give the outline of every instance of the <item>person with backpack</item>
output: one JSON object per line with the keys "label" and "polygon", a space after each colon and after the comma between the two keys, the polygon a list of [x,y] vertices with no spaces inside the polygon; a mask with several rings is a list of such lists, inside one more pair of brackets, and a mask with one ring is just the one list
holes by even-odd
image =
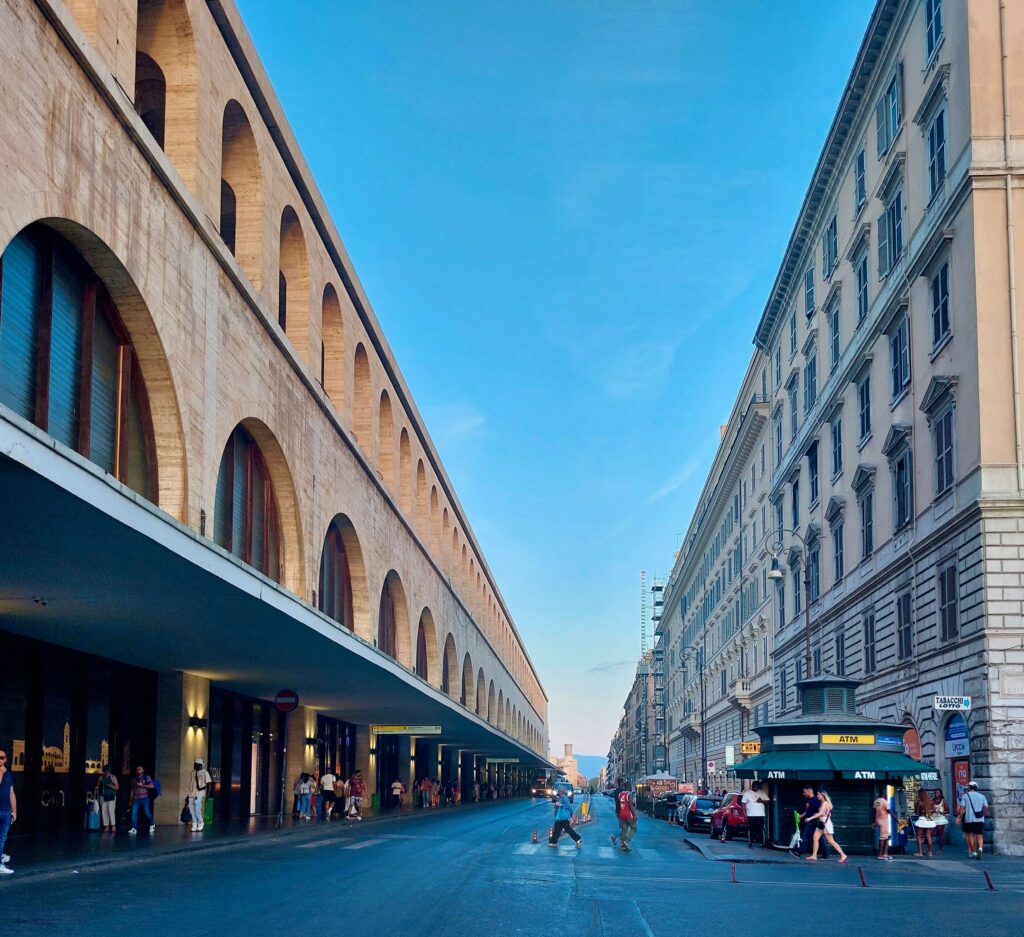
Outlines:
{"label": "person with backpack", "polygon": [[610,838],[614,846],[618,844],[623,852],[631,851],[629,844],[636,832],[637,824],[637,819],[629,788],[624,779],[620,777],[617,782],[617,786],[614,793],[615,811],[619,824],[619,837],[612,833]]}
{"label": "person with backpack", "polygon": [[130,801],[131,809],[131,827],[128,835],[137,835],[138,817],[140,811],[148,822],[150,835],[155,834],[156,826],[153,819],[153,811],[150,797],[152,792],[156,789],[154,780],[145,771],[144,767],[140,765],[135,768],[135,775],[132,780]]}
{"label": "person with backpack", "polygon": [[203,759],[195,759],[193,774],[190,777],[187,793],[188,806],[191,817],[191,832],[201,832],[204,827],[204,805],[209,786],[212,782],[212,777],[205,767]]}
{"label": "person with backpack", "polygon": [[97,782],[94,794],[95,800],[99,802],[100,806],[102,830],[106,832],[116,833],[116,802],[119,789],[119,783],[109,764],[104,764],[102,773]]}
{"label": "person with backpack", "polygon": [[582,839],[571,826],[573,812],[573,808],[566,792],[562,789],[557,796],[554,815],[554,821],[548,845],[552,848],[557,848],[558,840],[563,832],[567,833],[574,841],[577,849],[582,848]]}
{"label": "person with backpack", "polygon": [[962,826],[967,843],[968,857],[981,860],[983,851],[984,821],[989,812],[990,806],[985,796],[981,794],[975,781],[970,781],[958,801],[957,815],[956,822]]}

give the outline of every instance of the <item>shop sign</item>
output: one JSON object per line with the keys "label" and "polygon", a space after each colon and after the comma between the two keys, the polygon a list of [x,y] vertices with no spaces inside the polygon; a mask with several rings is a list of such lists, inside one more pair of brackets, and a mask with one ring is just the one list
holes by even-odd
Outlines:
{"label": "shop sign", "polygon": [[776,735],[773,740],[775,746],[790,745],[810,745],[819,743],[819,736],[814,734],[806,734],[804,735]]}
{"label": "shop sign", "polygon": [[834,734],[822,734],[822,744],[843,745],[871,745],[875,744],[875,735]]}
{"label": "shop sign", "polygon": [[865,780],[878,780],[880,773],[884,779],[884,772],[878,772],[874,770],[858,770],[854,771],[845,771],[840,774],[844,779]]}
{"label": "shop sign", "polygon": [[945,757],[950,758],[964,757],[970,753],[970,742],[966,723],[961,715],[957,714],[951,718],[946,727],[944,736],[945,742]]}
{"label": "shop sign", "polygon": [[766,771],[767,779],[770,780],[781,780],[795,777],[795,772],[779,769]]}
{"label": "shop sign", "polygon": [[918,776],[921,782],[937,782],[939,779],[939,775],[937,771],[921,771]]}
{"label": "shop sign", "polygon": [[440,735],[443,728],[439,725],[370,725],[371,732],[377,735],[408,735],[415,736]]}
{"label": "shop sign", "polygon": [[746,742],[741,742],[740,748],[741,754],[748,755],[755,755],[760,753],[761,749],[761,745],[760,741],[750,741]]}
{"label": "shop sign", "polygon": [[953,764],[953,775],[955,788],[955,792],[957,800],[961,797],[971,778],[970,765],[968,761],[955,761]]}
{"label": "shop sign", "polygon": [[947,711],[969,711],[971,708],[971,696],[935,696],[933,706],[934,710]]}
{"label": "shop sign", "polygon": [[890,745],[903,747],[904,739],[898,736],[878,735],[876,739],[877,744]]}
{"label": "shop sign", "polygon": [[903,739],[903,746],[904,752],[907,756],[916,760],[920,761],[921,757],[921,743],[919,733],[915,728],[911,727],[906,730]]}

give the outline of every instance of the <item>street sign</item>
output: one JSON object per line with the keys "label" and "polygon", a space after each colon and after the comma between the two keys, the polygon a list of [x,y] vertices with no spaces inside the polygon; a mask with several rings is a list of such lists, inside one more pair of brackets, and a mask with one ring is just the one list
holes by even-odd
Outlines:
{"label": "street sign", "polygon": [[519,764],[519,758],[491,758],[489,757],[485,759],[487,765],[510,764]]}
{"label": "street sign", "polygon": [[440,735],[443,728],[439,725],[370,725],[371,732],[377,735],[410,735],[415,736]]}
{"label": "street sign", "polygon": [[707,763],[707,770],[712,773],[715,769],[715,762],[710,760]]}
{"label": "street sign", "polygon": [[971,696],[935,696],[933,706],[934,710],[947,711],[969,711],[971,708]]}
{"label": "street sign", "polygon": [[735,746],[731,745],[727,745],[725,748],[725,763],[727,767],[735,764]]}
{"label": "street sign", "polygon": [[823,734],[821,738],[823,744],[846,745],[871,745],[875,744],[875,735],[835,734]]}
{"label": "street sign", "polygon": [[761,745],[760,741],[750,741],[746,742],[741,742],[740,748],[741,754],[747,755],[754,754],[759,754],[761,750]]}
{"label": "street sign", "polygon": [[275,708],[282,713],[289,713],[295,710],[299,704],[299,696],[294,690],[282,689],[276,694],[274,702]]}

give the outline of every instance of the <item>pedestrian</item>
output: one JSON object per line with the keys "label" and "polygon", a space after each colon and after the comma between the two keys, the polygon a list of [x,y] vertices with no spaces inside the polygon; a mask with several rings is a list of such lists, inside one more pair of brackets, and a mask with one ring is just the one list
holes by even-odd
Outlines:
{"label": "pedestrian", "polygon": [[935,833],[938,838],[938,852],[940,856],[943,852],[945,830],[948,824],[949,807],[943,796],[941,789],[935,789],[932,793],[933,818],[936,824]]}
{"label": "pedestrian", "polygon": [[834,828],[832,820],[833,805],[829,796],[823,789],[818,794],[822,805],[817,815],[811,818],[811,823],[814,828],[811,855],[804,858],[808,861],[817,861],[819,845],[822,838],[839,854],[839,865],[848,862],[848,857],[834,838]]}
{"label": "pedestrian", "polygon": [[116,802],[119,789],[119,783],[109,764],[105,764],[102,769],[102,773],[97,781],[94,793],[94,799],[100,803],[102,831],[116,833]]}
{"label": "pedestrian", "polygon": [[303,775],[301,772],[293,783],[293,817],[300,820],[302,816],[302,793]]}
{"label": "pedestrian", "polygon": [[8,768],[6,750],[0,749],[0,875],[13,874],[13,870],[7,865],[10,857],[4,852],[7,836],[12,824],[17,821],[17,802],[13,784],[13,772]]}
{"label": "pedestrian", "polygon": [[933,831],[936,826],[934,808],[930,795],[926,789],[920,788],[917,795],[915,810],[916,816],[914,823],[917,842],[917,857],[924,857],[922,838],[927,842],[927,854],[929,858],[933,857]]}
{"label": "pedestrian", "polygon": [[614,846],[618,844],[623,852],[631,851],[629,844],[636,832],[637,824],[637,818],[629,788],[624,778],[619,777],[614,795],[615,811],[619,826],[619,837],[612,833],[610,838]]}
{"label": "pedestrian", "polygon": [[335,787],[337,778],[330,766],[327,769],[320,779],[320,788],[322,797],[323,809],[323,813],[327,821],[331,821],[336,800]]}
{"label": "pedestrian", "polygon": [[430,782],[430,803],[431,807],[439,807],[441,802],[441,798],[442,784],[437,780],[435,779]]}
{"label": "pedestrian", "polygon": [[891,825],[891,821],[893,816],[889,801],[886,797],[880,795],[873,803],[873,825],[877,827],[879,844],[876,859],[887,861],[891,861],[888,851]]}
{"label": "pedestrian", "polygon": [[552,848],[557,848],[558,840],[563,832],[567,833],[574,841],[577,849],[582,848],[582,838],[572,828],[573,807],[565,790],[559,792],[556,802],[554,814],[554,821],[548,845]]}
{"label": "pedestrian", "polygon": [[300,819],[310,820],[311,801],[311,797],[314,787],[314,783],[311,776],[308,772],[303,772],[300,777],[299,794],[300,792]]}
{"label": "pedestrian", "polygon": [[150,834],[155,833],[156,827],[153,821],[152,805],[150,799],[150,793],[154,788],[153,779],[145,773],[144,766],[138,765],[135,770],[135,775],[132,780],[130,801],[131,807],[131,827],[128,835],[137,835],[138,815],[140,810],[148,821]]}
{"label": "pedestrian", "polygon": [[457,806],[461,804],[462,794],[461,787],[458,785],[453,783],[451,787],[452,795],[453,805]]}
{"label": "pedestrian", "polygon": [[472,799],[474,803],[479,802],[480,798],[480,785],[478,781],[474,781],[472,787]]}
{"label": "pedestrian", "polygon": [[361,771],[357,769],[350,780],[349,785],[349,811],[347,818],[362,821],[361,811],[366,788]]}
{"label": "pedestrian", "polygon": [[193,773],[190,777],[187,793],[187,800],[192,822],[191,827],[191,832],[201,832],[204,827],[204,805],[208,788],[212,781],[212,777],[205,767],[203,759],[197,758],[194,763]]}
{"label": "pedestrian", "polygon": [[424,776],[419,783],[419,796],[421,809],[428,809],[430,805],[431,782],[429,778]]}
{"label": "pedestrian", "polygon": [[752,848],[755,841],[764,848],[765,845],[764,832],[765,828],[766,810],[765,804],[769,801],[766,794],[762,791],[760,781],[754,781],[749,789],[742,794],[741,802],[746,811],[748,834],[748,848]]}
{"label": "pedestrian", "polygon": [[805,785],[803,789],[804,807],[798,818],[801,836],[800,843],[795,849],[791,849],[791,853],[799,857],[812,851],[816,827],[816,819],[821,812],[823,804],[814,785]]}
{"label": "pedestrian", "polygon": [[335,783],[335,798],[337,807],[343,817],[347,814],[347,802],[349,791],[348,784],[339,774],[336,778]]}
{"label": "pedestrian", "polygon": [[678,795],[674,793],[670,793],[666,799],[667,815],[667,819],[670,824],[677,824],[678,820]]}
{"label": "pedestrian", "polygon": [[319,768],[315,768],[313,773],[309,776],[310,798],[310,808],[309,810],[310,818],[316,819],[318,814],[317,811],[320,795],[319,774]]}
{"label": "pedestrian", "polygon": [[404,783],[397,776],[390,786],[391,796],[391,805],[393,809],[400,809],[402,806],[405,789]]}
{"label": "pedestrian", "polygon": [[986,797],[978,789],[976,781],[969,781],[958,802],[957,823],[961,824],[967,841],[968,857],[981,860],[983,851],[984,818],[988,815],[990,807]]}

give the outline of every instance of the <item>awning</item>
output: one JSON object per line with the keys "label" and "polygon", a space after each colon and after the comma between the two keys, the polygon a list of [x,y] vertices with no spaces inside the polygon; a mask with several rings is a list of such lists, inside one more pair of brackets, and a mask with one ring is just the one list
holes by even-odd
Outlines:
{"label": "awning", "polygon": [[857,780],[891,780],[906,777],[916,777],[926,781],[938,780],[938,774],[934,767],[917,761],[902,753],[869,750],[839,751],[817,750],[771,751],[739,763],[732,769],[738,777],[762,780],[833,780],[839,778]]}

